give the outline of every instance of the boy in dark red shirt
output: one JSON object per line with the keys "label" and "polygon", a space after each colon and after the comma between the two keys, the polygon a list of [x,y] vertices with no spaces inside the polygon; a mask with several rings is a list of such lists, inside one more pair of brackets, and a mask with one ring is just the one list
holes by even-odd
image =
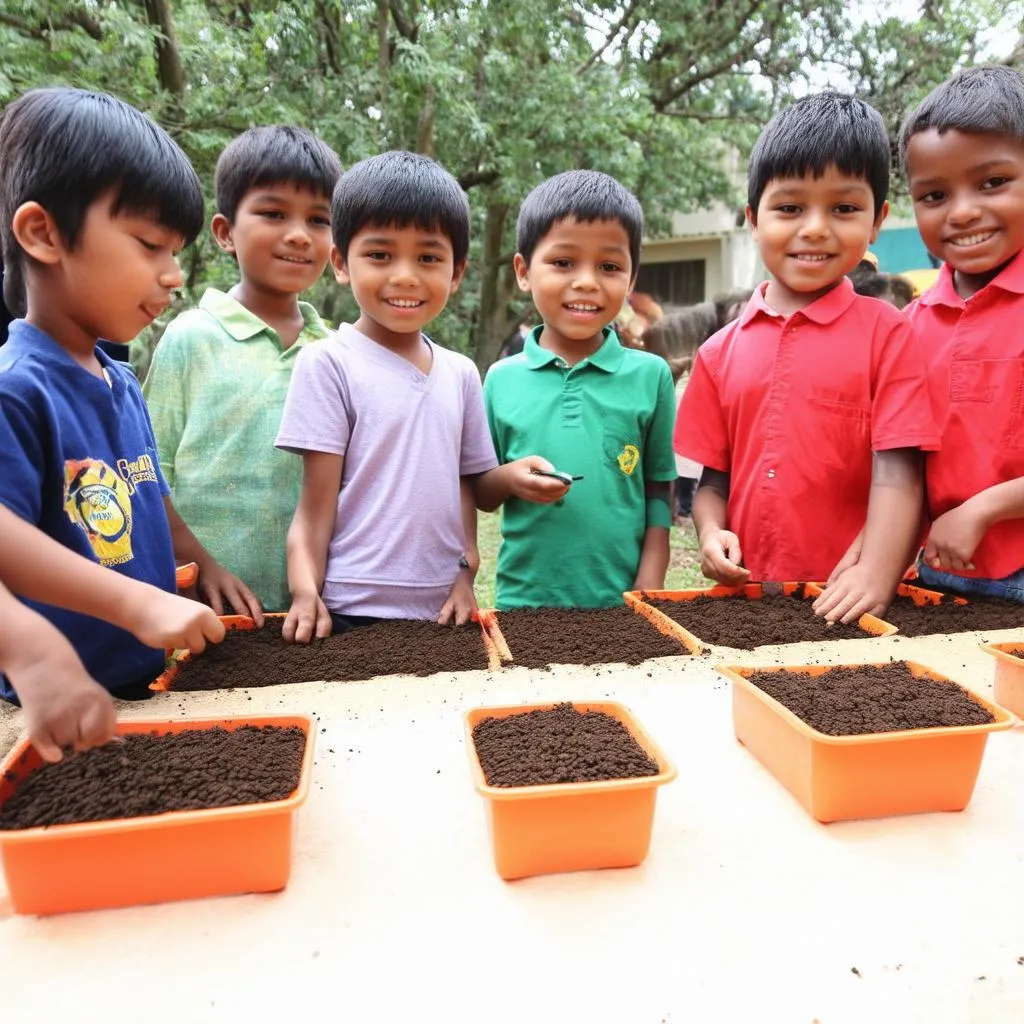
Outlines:
{"label": "boy in dark red shirt", "polygon": [[928,251],[945,262],[937,282],[906,311],[918,330],[929,365],[942,435],[941,451],[929,454],[926,464],[927,504],[933,521],[919,572],[921,582],[972,594],[999,596],[1024,602],[1024,334],[1024,97],[1024,77],[1012,68],[973,67],[935,89],[905,121],[899,143],[920,233]]}
{"label": "boy in dark red shirt", "polygon": [[749,160],[747,216],[771,279],[757,289],[740,317],[702,345],[676,421],[675,450],[705,466],[693,508],[704,574],[727,585],[749,581],[828,580],[828,588],[814,609],[831,620],[848,622],[867,612],[880,613],[887,607],[919,539],[923,502],[921,449],[935,449],[938,441],[923,359],[914,330],[890,304],[857,295],[846,275],[860,262],[887,214],[890,148],[881,116],[853,97],[827,93],[799,101],[776,115],[763,132]]}

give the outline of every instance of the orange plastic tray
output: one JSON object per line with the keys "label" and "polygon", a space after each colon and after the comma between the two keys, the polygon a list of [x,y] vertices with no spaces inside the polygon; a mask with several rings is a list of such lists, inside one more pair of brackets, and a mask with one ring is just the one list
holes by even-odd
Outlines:
{"label": "orange plastic tray", "polygon": [[980,644],[981,649],[995,658],[994,698],[996,702],[1018,716],[1024,718],[1024,658],[1015,652],[1024,652],[1024,640],[1015,642],[989,643]]}
{"label": "orange plastic tray", "polygon": [[[244,725],[299,727],[306,733],[306,745],[297,789],[285,800],[212,809],[171,812],[160,815],[0,832],[0,856],[13,910],[22,914],[50,914],[232,894],[281,890],[290,876],[294,814],[307,797],[313,758],[315,728],[310,716],[294,715],[167,721],[145,720],[118,722],[118,735],[149,732],[170,733],[221,726],[232,731]],[[26,737],[22,739],[0,766],[0,804],[9,798],[17,784],[6,777],[11,770],[21,776],[41,763]]]}
{"label": "orange plastic tray", "polygon": [[506,880],[541,874],[638,865],[646,858],[650,843],[658,787],[675,779],[677,770],[628,709],[615,701],[573,703],[577,711],[600,711],[619,719],[661,769],[656,776],[593,782],[514,787],[493,787],[487,784],[472,738],[472,730],[480,721],[554,708],[554,703],[475,708],[465,714],[466,745],[475,789],[485,800],[495,866],[499,875]]}
{"label": "orange plastic tray", "polygon": [[190,562],[176,567],[176,586],[178,590],[186,589],[195,585],[198,577],[198,567],[196,562]]}
{"label": "orange plastic tray", "polygon": [[[1012,728],[1015,717],[998,705],[972,694],[995,718],[990,724],[831,737],[814,729],[776,700],[750,682],[748,676],[757,671],[785,671],[817,676],[839,666],[774,666],[766,668],[718,666],[718,671],[732,682],[733,720],[736,737],[782,783],[813,817],[823,822],[938,811],[960,811],[967,805],[973,792],[989,732]],[[914,675],[951,683],[949,679],[909,660],[905,663]]]}
{"label": "orange plastic tray", "polygon": [[[758,600],[765,595],[765,584],[753,583],[734,587],[718,585],[705,589],[683,590],[657,590],[625,592],[624,598],[627,605],[646,618],[662,632],[677,637],[692,654],[701,654],[711,649],[712,645],[700,639],[665,613],[646,603],[643,596],[681,602],[691,601],[700,597],[723,598],[742,596],[751,600]],[[879,637],[889,636],[897,632],[897,627],[871,615],[863,615],[858,620],[858,626],[866,632]],[[786,582],[774,585],[786,596],[793,594],[802,584],[795,582]],[[814,583],[805,583],[805,599],[809,600],[821,594],[823,587]]]}
{"label": "orange plastic tray", "polygon": [[[897,596],[910,598],[917,606],[922,607],[929,605],[938,605],[948,596],[913,584],[901,583],[897,589]],[[960,597],[953,597],[953,604],[965,605],[969,603],[967,599]]]}

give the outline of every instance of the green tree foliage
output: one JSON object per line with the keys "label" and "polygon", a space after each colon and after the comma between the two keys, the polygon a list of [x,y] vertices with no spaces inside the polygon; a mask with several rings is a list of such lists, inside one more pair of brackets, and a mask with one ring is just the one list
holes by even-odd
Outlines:
{"label": "green tree foliage", "polygon": [[[220,148],[235,134],[254,124],[293,121],[320,133],[348,163],[388,148],[409,148],[432,154],[454,173],[471,198],[475,229],[470,274],[434,333],[486,366],[527,306],[511,275],[515,215],[521,197],[543,177],[571,167],[596,167],[613,174],[640,195],[653,235],[666,230],[671,212],[696,209],[714,200],[739,201],[722,156],[731,151],[745,153],[761,124],[789,95],[830,81],[856,89],[878,106],[894,129],[908,104],[978,53],[978,41],[993,24],[1014,26],[1022,5],[972,0],[924,0],[917,20],[872,15],[835,0],[320,0],[0,0],[0,104],[39,84],[62,83],[111,91],[147,111],[177,137],[208,184]],[[231,283],[235,267],[205,238],[185,255],[186,301],[194,302],[205,285]],[[325,278],[313,299],[335,322],[354,313],[347,293]]]}

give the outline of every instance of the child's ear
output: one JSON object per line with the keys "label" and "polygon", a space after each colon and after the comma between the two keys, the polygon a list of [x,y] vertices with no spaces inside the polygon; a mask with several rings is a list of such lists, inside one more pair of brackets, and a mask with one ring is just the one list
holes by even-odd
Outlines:
{"label": "child's ear", "polygon": [[226,253],[235,254],[235,249],[233,238],[233,226],[225,215],[217,212],[212,219],[210,227],[214,238],[220,249]]}
{"label": "child's ear", "polygon": [[12,232],[19,245],[26,254],[40,263],[51,265],[58,264],[65,246],[56,223],[46,209],[36,201],[30,201],[23,204],[17,208],[12,219]]}
{"label": "child's ear", "polygon": [[514,256],[513,265],[517,280],[518,285],[521,291],[526,292],[530,292],[529,275],[529,269],[527,261],[518,251]]}
{"label": "child's ear", "polygon": [[449,295],[454,295],[458,290],[467,268],[467,260],[462,260],[454,269],[452,283],[450,288]]}
{"label": "child's ear", "polygon": [[890,208],[888,201],[884,201],[879,213],[874,222],[870,238],[870,243],[876,242],[879,234],[880,229],[888,215]]}
{"label": "child's ear", "polygon": [[336,281],[340,284],[345,285],[349,284],[351,279],[347,267],[345,258],[341,253],[337,245],[331,245],[330,261]]}
{"label": "child's ear", "polygon": [[749,204],[745,208],[745,218],[751,229],[752,233],[752,236],[756,241],[757,233],[756,212]]}

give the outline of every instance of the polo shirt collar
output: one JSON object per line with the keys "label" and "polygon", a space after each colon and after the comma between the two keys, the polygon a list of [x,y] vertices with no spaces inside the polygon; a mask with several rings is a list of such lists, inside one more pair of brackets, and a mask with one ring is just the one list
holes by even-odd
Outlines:
{"label": "polo shirt collar", "polygon": [[[856,296],[852,282],[844,276],[828,293],[792,315],[801,315],[811,321],[820,325],[828,325],[838,319],[852,304]],[[759,315],[780,319],[781,314],[769,307],[764,299],[768,282],[764,282],[755,289],[740,319],[741,326],[745,326]]]}
{"label": "polo shirt collar", "polygon": [[[940,305],[960,309],[965,306],[965,301],[956,290],[953,277],[953,269],[948,263],[944,263],[934,284],[918,300],[921,305],[926,306]],[[1024,294],[1024,249],[990,282],[975,294],[980,294],[990,288],[994,288],[1017,294]]]}
{"label": "polo shirt collar", "polygon": [[[589,364],[607,373],[614,373],[620,366],[624,357],[624,350],[614,330],[610,328],[603,328],[604,340],[599,349],[576,365],[581,366]],[[531,330],[524,344],[524,357],[529,369],[538,370],[555,362],[559,358],[555,353],[540,346],[538,340],[543,327],[542,325]]]}
{"label": "polo shirt collar", "polygon": [[[214,288],[208,288],[202,297],[199,304],[200,308],[212,315],[229,335],[238,341],[245,341],[271,329],[266,323],[236,300],[226,293]],[[309,303],[299,302],[299,306],[304,322],[304,329],[317,328],[320,334],[325,334],[326,330],[318,313]]]}

